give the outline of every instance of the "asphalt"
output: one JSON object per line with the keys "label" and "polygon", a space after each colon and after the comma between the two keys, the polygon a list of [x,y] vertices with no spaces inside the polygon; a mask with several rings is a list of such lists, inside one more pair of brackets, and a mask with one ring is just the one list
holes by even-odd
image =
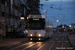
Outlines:
{"label": "asphalt", "polygon": [[68,38],[71,44],[74,48],[75,50],[75,34],[70,34],[72,35],[68,35]]}
{"label": "asphalt", "polygon": [[12,39],[3,39],[2,43],[0,43],[0,48],[3,47],[16,44],[24,42],[27,42],[29,40],[26,38],[14,38]]}
{"label": "asphalt", "polygon": [[55,35],[51,38],[47,40],[40,42],[24,42],[11,45],[6,46],[2,48],[0,48],[0,50],[74,50],[74,48],[71,44],[68,38],[69,33],[67,32],[63,32]]}

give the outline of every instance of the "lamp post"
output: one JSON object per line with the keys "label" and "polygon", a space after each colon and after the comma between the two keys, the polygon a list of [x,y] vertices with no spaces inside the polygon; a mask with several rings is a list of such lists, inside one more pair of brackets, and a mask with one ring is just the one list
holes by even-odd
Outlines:
{"label": "lamp post", "polygon": [[23,29],[24,17],[19,18],[21,19],[22,23],[22,29]]}
{"label": "lamp post", "polygon": [[56,20],[57,24],[58,27],[58,24],[59,20]]}
{"label": "lamp post", "polygon": [[[71,29],[71,25],[69,25],[70,29]],[[72,30],[70,30],[70,31],[71,31]]]}
{"label": "lamp post", "polygon": [[47,10],[45,8],[44,12],[46,12],[46,19],[47,17]]}

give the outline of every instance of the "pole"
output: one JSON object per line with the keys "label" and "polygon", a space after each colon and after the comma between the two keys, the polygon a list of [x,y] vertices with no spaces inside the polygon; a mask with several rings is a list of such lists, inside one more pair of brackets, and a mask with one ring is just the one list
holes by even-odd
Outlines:
{"label": "pole", "polygon": [[58,23],[57,21],[57,25],[58,27]]}
{"label": "pole", "polygon": [[46,19],[47,17],[47,9],[46,11]]}

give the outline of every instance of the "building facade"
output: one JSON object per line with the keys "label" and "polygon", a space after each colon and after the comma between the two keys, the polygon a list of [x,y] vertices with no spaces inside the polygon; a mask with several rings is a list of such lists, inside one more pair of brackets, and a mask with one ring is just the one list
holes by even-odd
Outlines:
{"label": "building facade", "polygon": [[66,25],[61,25],[57,26],[56,30],[57,28],[57,31],[69,31],[70,29],[70,27]]}
{"label": "building facade", "polygon": [[25,17],[23,18],[25,19],[21,20],[22,25],[21,23],[22,27],[21,26],[22,30],[27,29],[26,25],[27,27],[27,13],[26,15],[27,9],[26,10],[27,6],[27,0],[21,0],[21,8],[20,6],[21,13],[21,17]]}
{"label": "building facade", "polygon": [[40,6],[40,0],[27,0],[27,10],[29,11],[26,11],[30,14],[40,14],[39,8],[40,10],[39,4]]}
{"label": "building facade", "polygon": [[21,13],[20,8],[20,4],[21,4],[20,0],[0,0],[0,17],[4,17],[5,19],[5,20],[4,24],[6,29],[6,33],[7,35],[10,31],[10,33],[15,31],[14,30],[14,29],[17,30],[19,28],[20,22]]}
{"label": "building facade", "polygon": [[[3,17],[5,21],[2,23],[4,23],[3,26],[3,28],[4,26],[6,31],[5,36],[10,35],[8,36],[12,35],[15,35],[14,31],[15,32],[16,32],[20,30],[24,30],[26,28],[27,30],[27,18],[29,14],[40,14],[39,8],[40,10],[39,4],[40,6],[40,0],[0,0],[0,17]],[[24,20],[19,19],[22,17],[24,17]],[[14,36],[10,36],[12,37]]]}

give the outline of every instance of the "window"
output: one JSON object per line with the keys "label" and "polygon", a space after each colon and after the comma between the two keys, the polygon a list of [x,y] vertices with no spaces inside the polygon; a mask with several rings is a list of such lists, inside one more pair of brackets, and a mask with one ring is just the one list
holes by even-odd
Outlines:
{"label": "window", "polygon": [[11,7],[12,9],[12,5],[11,3]]}
{"label": "window", "polygon": [[5,17],[5,13],[3,11],[2,13],[2,17]]}
{"label": "window", "polygon": [[24,8],[24,16],[25,14],[25,6]]}
{"label": "window", "polygon": [[5,4],[5,0],[1,0],[2,4]]}
{"label": "window", "polygon": [[11,0],[11,7],[12,9],[13,1],[13,0]]}
{"label": "window", "polygon": [[13,0],[11,0],[11,4],[13,4]]}
{"label": "window", "polygon": [[5,7],[7,7],[7,5],[8,5],[6,1],[5,2]]}

